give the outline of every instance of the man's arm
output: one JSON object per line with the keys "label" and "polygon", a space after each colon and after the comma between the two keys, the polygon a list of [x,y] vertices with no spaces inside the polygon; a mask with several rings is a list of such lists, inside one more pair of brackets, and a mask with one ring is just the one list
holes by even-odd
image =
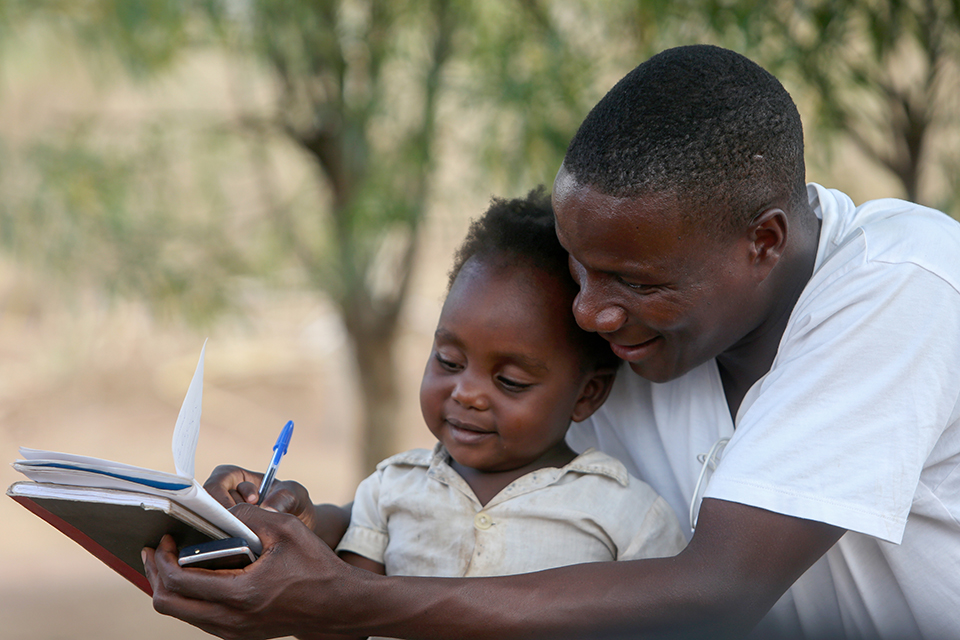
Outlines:
{"label": "man's arm", "polygon": [[[348,564],[374,573],[380,575],[385,575],[385,566],[381,563],[352,552],[340,552],[339,555],[342,560]],[[365,636],[352,636],[339,634],[319,633],[306,632],[297,635],[297,640],[364,640]]]}
{"label": "man's arm", "polygon": [[526,638],[544,636],[591,636],[603,631],[660,632],[684,635],[709,632],[712,637],[743,634],[754,626],[786,589],[837,541],[844,531],[822,523],[794,518],[735,503],[706,498],[703,503],[696,534],[686,549],[674,558],[576,565],[532,574],[473,579],[383,577],[345,565],[295,518],[244,507],[235,512],[264,540],[265,552],[256,563],[237,571],[186,571],[177,566],[174,542],[166,537],[158,550],[145,552],[146,573],[153,587],[155,608],[224,638],[259,638],[316,631],[418,638]]}

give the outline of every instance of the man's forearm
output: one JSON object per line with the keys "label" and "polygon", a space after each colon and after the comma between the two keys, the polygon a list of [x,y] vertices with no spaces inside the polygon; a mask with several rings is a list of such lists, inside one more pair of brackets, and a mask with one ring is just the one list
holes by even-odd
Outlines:
{"label": "man's forearm", "polygon": [[706,499],[702,507],[696,536],[682,553],[673,558],[576,565],[537,573],[494,578],[416,578],[379,576],[343,563],[297,517],[269,512],[250,505],[239,505],[234,512],[260,536],[265,549],[258,561],[239,571],[202,571],[179,568],[176,546],[168,535],[156,550],[144,550],[144,569],[153,589],[155,608],[224,638],[258,638],[315,633],[449,639],[564,637],[594,637],[605,632],[657,632],[712,636],[741,635],[753,627],[784,591],[844,533],[826,524],[789,517],[738,504]]}
{"label": "man's forearm", "polygon": [[542,637],[594,637],[603,633],[616,633],[693,636],[704,634],[712,637],[741,636],[751,629],[798,577],[838,540],[843,531],[827,525],[788,517],[747,506],[708,500],[703,508],[698,533],[687,549],[674,558],[576,565],[530,574],[493,578],[451,579],[438,578],[370,577],[359,586],[359,596],[348,599],[352,610],[339,618],[350,623],[343,631],[411,638],[500,639]]}
{"label": "man's forearm", "polygon": [[356,629],[365,634],[427,639],[436,638],[481,639],[595,637],[600,633],[632,632],[679,632],[683,635],[709,628],[715,636],[722,626],[733,624],[737,631],[746,632],[764,612],[759,612],[755,619],[735,615],[725,622],[723,606],[704,598],[693,589],[698,576],[686,576],[682,557],[665,559],[577,565],[536,573],[503,577],[462,579],[393,577],[377,581],[364,590],[365,596],[357,600],[362,606],[352,618],[362,623]]}

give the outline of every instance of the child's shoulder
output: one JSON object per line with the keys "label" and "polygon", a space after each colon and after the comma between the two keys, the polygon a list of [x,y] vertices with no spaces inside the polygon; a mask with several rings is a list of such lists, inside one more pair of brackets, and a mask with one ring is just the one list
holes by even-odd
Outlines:
{"label": "child's shoulder", "polygon": [[564,467],[564,471],[573,472],[585,475],[594,475],[603,476],[614,480],[619,484],[625,487],[630,485],[631,481],[640,482],[635,478],[631,476],[622,462],[611,456],[595,449],[591,448],[580,454]]}
{"label": "child's shoulder", "polygon": [[607,488],[603,489],[607,496],[620,495],[623,500],[635,500],[639,499],[648,502],[653,502],[659,497],[653,488],[646,482],[630,473],[621,461],[610,455],[595,449],[590,448],[579,455],[564,468],[567,473],[595,483],[599,480],[601,485]]}

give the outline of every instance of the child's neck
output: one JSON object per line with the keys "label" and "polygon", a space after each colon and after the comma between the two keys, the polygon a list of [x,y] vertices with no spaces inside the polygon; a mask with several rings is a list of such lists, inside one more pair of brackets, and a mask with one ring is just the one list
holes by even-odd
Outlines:
{"label": "child's neck", "polygon": [[562,442],[536,460],[526,465],[513,469],[502,471],[484,471],[464,466],[451,458],[451,466],[457,473],[461,475],[474,492],[483,507],[501,491],[515,480],[529,473],[545,468],[559,468],[565,466],[578,455],[567,446],[565,442]]}

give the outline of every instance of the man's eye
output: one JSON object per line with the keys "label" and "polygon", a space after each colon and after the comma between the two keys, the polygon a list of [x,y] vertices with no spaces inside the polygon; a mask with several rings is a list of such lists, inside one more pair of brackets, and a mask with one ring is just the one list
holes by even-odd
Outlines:
{"label": "man's eye", "polygon": [[627,280],[622,277],[618,277],[619,281],[626,286],[634,290],[642,291],[646,291],[653,290],[657,286],[652,284],[638,283],[632,282]]}

